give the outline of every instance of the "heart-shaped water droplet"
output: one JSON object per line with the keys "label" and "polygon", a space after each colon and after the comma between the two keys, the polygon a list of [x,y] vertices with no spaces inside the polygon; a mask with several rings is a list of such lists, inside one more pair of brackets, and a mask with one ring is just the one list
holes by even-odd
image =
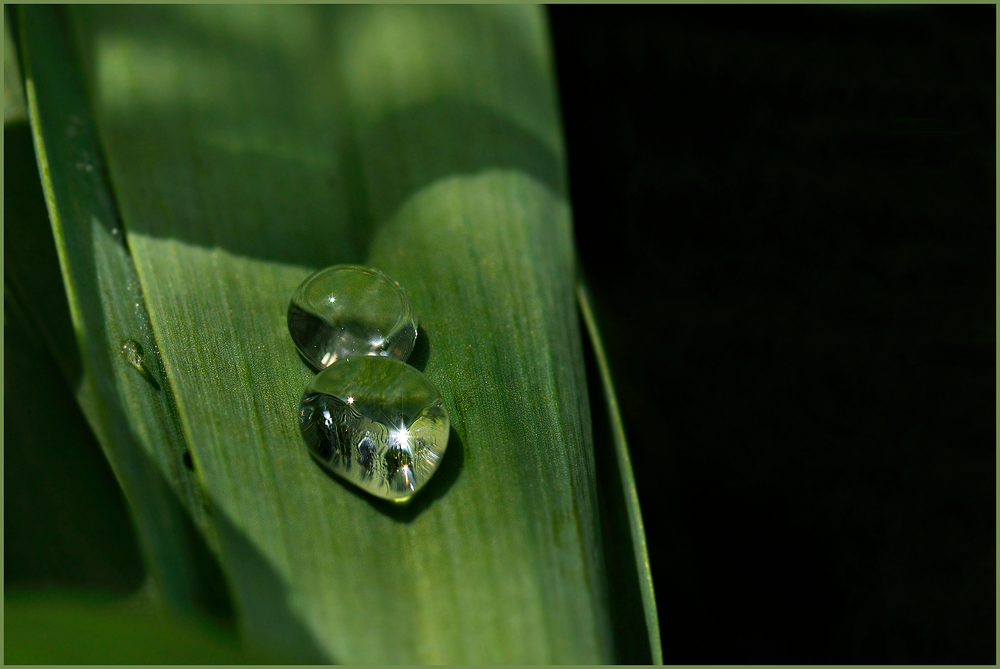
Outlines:
{"label": "heart-shaped water droplet", "polygon": [[307,387],[300,404],[299,423],[304,440],[315,459],[327,469],[373,495],[395,501],[405,501],[423,486],[438,468],[447,446],[450,423],[441,395],[427,377],[412,367],[392,358],[363,356],[341,361],[321,371]]}
{"label": "heart-shaped water droplet", "polygon": [[295,292],[288,309],[288,328],[293,340],[304,357],[316,367],[322,369],[340,360],[358,356],[383,356],[405,361],[412,350],[417,336],[417,324],[410,302],[403,288],[379,270],[359,266],[339,265],[320,270],[306,279]]}

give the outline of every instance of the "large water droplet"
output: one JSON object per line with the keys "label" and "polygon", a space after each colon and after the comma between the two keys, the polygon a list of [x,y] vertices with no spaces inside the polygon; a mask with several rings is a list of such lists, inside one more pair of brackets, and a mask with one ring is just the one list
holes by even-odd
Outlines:
{"label": "large water droplet", "polygon": [[307,387],[300,405],[299,420],[300,430],[311,453],[324,467],[373,495],[395,501],[404,501],[424,486],[436,470],[446,450],[450,425],[440,394],[428,378],[412,367],[391,358],[377,357],[357,357],[333,365],[320,372]]}
{"label": "large water droplet", "polygon": [[359,356],[385,356],[404,361],[412,351],[417,335],[417,323],[408,297],[399,285],[379,270],[357,266],[341,265],[322,270],[307,278],[296,291],[290,303],[287,317],[290,334],[303,356],[319,369],[326,368],[339,360]]}

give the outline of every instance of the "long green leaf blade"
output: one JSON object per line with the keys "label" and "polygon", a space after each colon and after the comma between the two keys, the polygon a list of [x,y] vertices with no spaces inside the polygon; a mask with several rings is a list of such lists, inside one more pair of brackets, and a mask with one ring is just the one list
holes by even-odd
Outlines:
{"label": "long green leaf blade", "polygon": [[619,595],[629,599],[638,596],[642,607],[626,601],[616,619],[616,638],[630,642],[630,646],[636,646],[648,640],[648,658],[642,659],[657,665],[663,665],[663,656],[652,576],[638,496],[625,432],[609,364],[594,311],[593,301],[583,279],[577,283],[577,297],[600,381],[601,399],[607,411],[608,429],[613,453],[605,462],[608,470],[605,475],[612,480],[606,481],[601,487],[607,496],[615,498],[606,506],[610,516],[606,529],[605,541],[612,594],[612,607],[619,605],[615,600]]}
{"label": "long green leaf blade", "polygon": [[[72,73],[73,57],[51,7],[24,7],[21,16],[21,39],[28,106],[43,185],[84,372],[76,395],[106,454],[130,504],[142,549],[159,595],[176,611],[193,612],[210,585],[200,581],[199,565],[209,564],[196,534],[191,531],[189,516],[196,519],[204,536],[212,538],[198,489],[181,462],[185,448],[168,393],[160,384],[162,373],[134,267],[122,241],[116,213],[103,182],[103,167],[84,96]],[[122,354],[125,342],[138,342],[146,353],[140,370]]]}
{"label": "long green leaf blade", "polygon": [[[142,298],[149,309],[149,337],[162,356],[161,384],[176,398],[177,442],[190,448],[198,480],[213,514],[202,530],[213,533],[248,637],[291,658],[356,662],[608,662],[619,658],[605,580],[587,397],[573,289],[573,260],[560,135],[542,14],[535,8],[359,8],[99,7],[71,9],[70,16]],[[284,328],[284,312],[293,288],[311,269],[338,262],[366,262],[387,271],[409,289],[421,319],[421,346],[414,360],[441,389],[453,419],[452,442],[442,470],[408,507],[383,505],[324,475],[305,454],[295,419],[298,398],[311,373],[300,362]],[[91,297],[98,292],[71,278],[69,284]]]}
{"label": "long green leaf blade", "polygon": [[79,357],[57,255],[41,186],[8,11],[5,7],[4,240],[4,588],[88,587],[124,592],[141,588],[145,573],[127,506],[106,458],[72,395],[81,375]]}
{"label": "long green leaf blade", "polygon": [[[568,212],[559,185],[561,152],[541,16],[537,9],[240,8],[75,11],[111,170],[165,365],[199,472],[218,512],[223,549],[249,633],[282,648],[299,620],[326,658],[349,662],[608,661],[613,658],[602,585],[589,434],[573,300]],[[284,326],[284,312],[294,286],[314,267],[347,261],[375,263],[409,287],[431,346],[425,372],[441,387],[456,424],[447,470],[404,512],[388,509],[325,477],[304,452],[295,421],[296,403],[310,374],[298,359]],[[143,38],[147,22],[175,26],[171,40]],[[420,248],[436,221],[453,226]],[[275,625],[276,602],[291,610],[290,620]],[[511,167],[515,173],[475,174],[489,167]],[[440,244],[465,239],[467,254]],[[392,244],[409,234],[413,245]]]}

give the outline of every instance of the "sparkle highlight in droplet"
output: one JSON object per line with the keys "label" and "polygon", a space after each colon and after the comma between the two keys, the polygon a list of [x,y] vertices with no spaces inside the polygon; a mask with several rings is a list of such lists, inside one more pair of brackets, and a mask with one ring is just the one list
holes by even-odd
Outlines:
{"label": "sparkle highlight in droplet", "polygon": [[373,495],[393,501],[405,501],[424,486],[437,469],[447,448],[450,425],[441,395],[427,377],[412,367],[392,358],[363,356],[338,362],[319,373],[307,387],[300,404],[299,419],[300,430],[312,456],[329,471]]}

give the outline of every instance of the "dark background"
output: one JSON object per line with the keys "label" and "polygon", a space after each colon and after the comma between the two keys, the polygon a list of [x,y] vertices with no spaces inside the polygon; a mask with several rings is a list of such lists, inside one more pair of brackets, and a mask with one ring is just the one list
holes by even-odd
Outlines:
{"label": "dark background", "polygon": [[995,663],[995,6],[557,6],[550,7],[579,256],[595,297],[624,416],[647,533],[666,661],[672,663]]}

